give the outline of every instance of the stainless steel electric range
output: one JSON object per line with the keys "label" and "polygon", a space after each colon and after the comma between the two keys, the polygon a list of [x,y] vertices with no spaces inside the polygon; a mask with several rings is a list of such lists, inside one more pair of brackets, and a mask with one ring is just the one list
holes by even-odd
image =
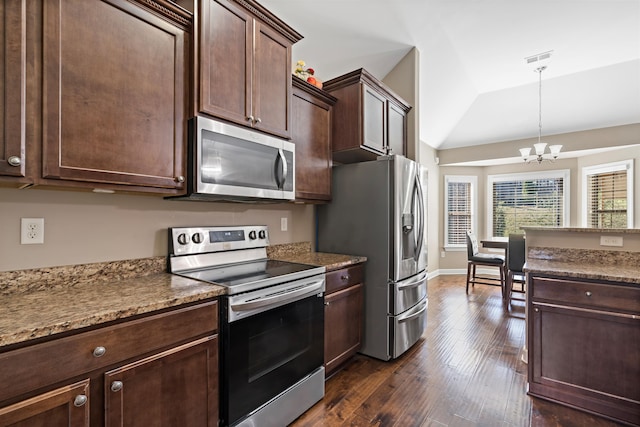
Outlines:
{"label": "stainless steel electric range", "polygon": [[325,268],[267,259],[266,248],[269,244],[267,226],[233,226],[229,227],[186,227],[169,229],[169,269],[171,273],[227,287],[227,294],[221,298],[220,319],[220,417],[222,426],[267,426],[280,427],[290,423],[324,396],[324,370],[323,365]]}

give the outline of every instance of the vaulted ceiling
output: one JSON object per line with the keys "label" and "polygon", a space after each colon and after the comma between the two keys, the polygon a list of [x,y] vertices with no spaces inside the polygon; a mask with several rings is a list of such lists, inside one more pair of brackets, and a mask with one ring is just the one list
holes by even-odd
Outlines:
{"label": "vaulted ceiling", "polygon": [[362,67],[381,79],[415,46],[420,55],[419,110],[420,139],[435,148],[443,149],[535,137],[538,133],[539,74],[525,61],[526,57],[548,51],[554,51],[542,76],[542,115],[543,135],[571,132],[640,122],[640,1],[633,0],[278,0],[260,0],[262,4],[306,37],[293,47],[293,60],[302,59],[315,69],[319,78],[326,80]]}

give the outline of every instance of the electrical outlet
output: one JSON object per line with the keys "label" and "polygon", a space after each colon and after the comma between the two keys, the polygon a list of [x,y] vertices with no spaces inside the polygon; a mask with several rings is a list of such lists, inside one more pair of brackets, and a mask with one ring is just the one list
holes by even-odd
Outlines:
{"label": "electrical outlet", "polygon": [[610,236],[602,235],[600,239],[600,245],[603,246],[607,246],[622,247],[623,245],[623,237],[621,236]]}
{"label": "electrical outlet", "polygon": [[21,244],[44,244],[44,218],[21,218]]}
{"label": "electrical outlet", "polygon": [[288,228],[287,219],[286,217],[282,217],[281,220],[281,231],[287,231]]}

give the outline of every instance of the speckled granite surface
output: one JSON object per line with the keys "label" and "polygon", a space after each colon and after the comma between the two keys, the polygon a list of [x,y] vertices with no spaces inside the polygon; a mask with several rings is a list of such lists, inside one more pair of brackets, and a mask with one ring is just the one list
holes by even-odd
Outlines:
{"label": "speckled granite surface", "polygon": [[[0,272],[0,347],[120,319],[224,295],[226,288],[166,273],[166,256],[150,258],[4,272]],[[270,246],[268,249],[269,258],[314,265],[325,266],[330,271],[366,261],[364,257],[311,252],[310,242]]]}
{"label": "speckled granite surface", "polygon": [[0,347],[106,322],[219,296],[225,293],[225,288],[162,272],[166,269],[166,258],[157,258],[70,266],[0,273]]}
{"label": "speckled granite surface", "polygon": [[528,248],[525,272],[548,274],[565,277],[602,280],[636,284],[640,284],[640,252],[634,252],[573,249],[561,248],[532,247]]}
{"label": "speckled granite surface", "polygon": [[572,232],[592,233],[607,234],[615,234],[619,233],[626,234],[640,234],[640,229],[637,228],[633,229],[605,229],[597,228],[575,227],[547,227],[527,226],[523,226],[522,229],[526,231],[529,230],[535,231]]}
{"label": "speckled granite surface", "polygon": [[279,260],[325,267],[327,272],[336,270],[367,261],[366,257],[361,256],[337,254],[328,253],[312,252],[310,242],[278,245],[270,246],[267,250],[267,254],[269,258]]}

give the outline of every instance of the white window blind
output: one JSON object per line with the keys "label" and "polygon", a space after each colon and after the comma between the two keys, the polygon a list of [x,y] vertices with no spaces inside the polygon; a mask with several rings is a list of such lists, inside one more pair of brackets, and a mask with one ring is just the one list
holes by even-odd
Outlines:
{"label": "white window blind", "polygon": [[632,174],[631,161],[630,161],[584,168],[583,175],[583,184],[585,188],[583,195],[585,200],[583,214],[585,215],[584,226],[591,228],[628,228],[632,226],[630,216],[633,182],[630,175]]}
{"label": "white window blind", "polygon": [[477,178],[472,176],[467,177],[463,176],[445,176],[445,247],[462,247],[466,246],[466,231],[475,229],[474,225],[475,219],[475,190]]}
{"label": "white window blind", "polygon": [[491,195],[490,206],[490,221],[489,228],[493,237],[507,237],[511,233],[522,233],[521,226],[538,226],[561,227],[565,225],[565,219],[568,214],[566,207],[568,203],[568,196],[565,191],[568,179],[568,172],[551,171],[547,173],[502,175],[489,177]]}

